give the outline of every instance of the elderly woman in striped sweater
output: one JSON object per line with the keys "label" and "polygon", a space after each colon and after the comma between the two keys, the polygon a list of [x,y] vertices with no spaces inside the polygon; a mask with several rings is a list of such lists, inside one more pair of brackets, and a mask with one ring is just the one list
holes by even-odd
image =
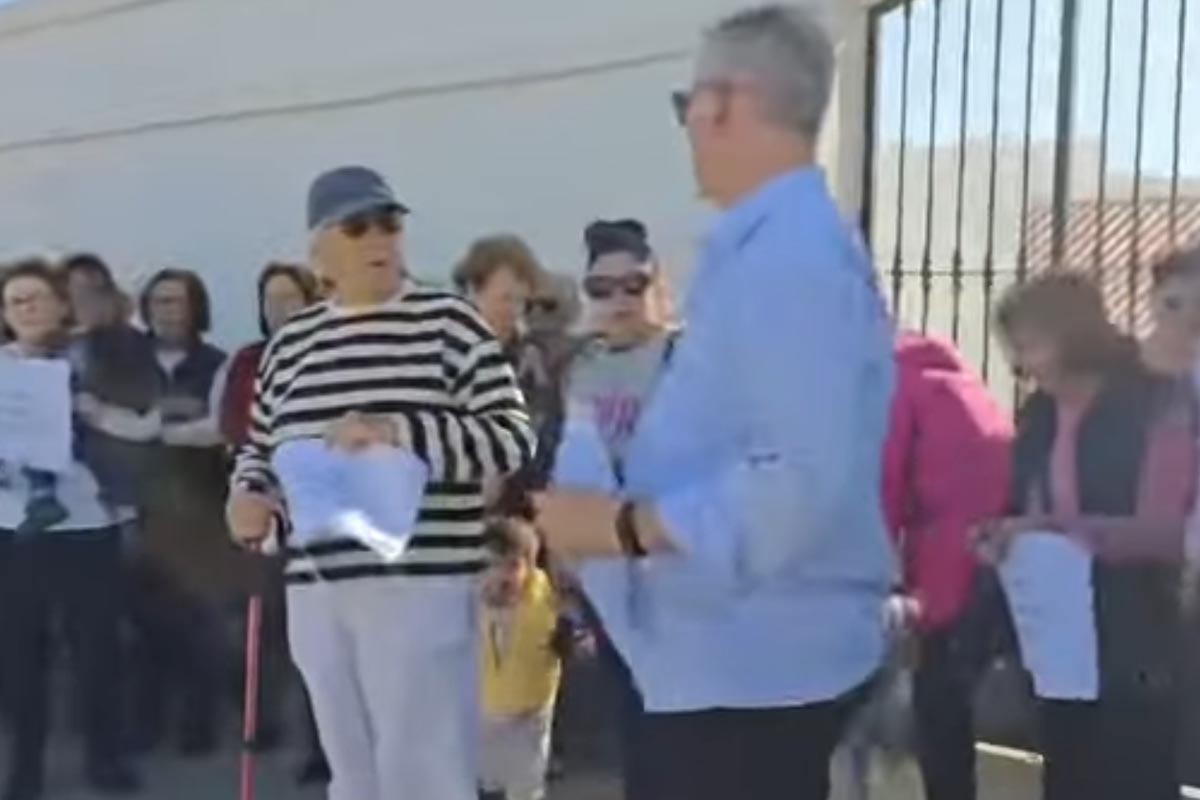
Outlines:
{"label": "elderly woman in striped sweater", "polygon": [[311,695],[322,740],[332,766],[331,800],[426,798],[473,800],[475,795],[476,659],[473,613],[477,575],[484,565],[482,483],[513,472],[531,459],[535,442],[512,370],[474,307],[457,296],[407,287],[399,246],[405,210],[381,177],[364,167],[343,167],[319,176],[310,191],[308,220],[319,270],[334,282],[333,298],[296,315],[271,341],[262,358],[248,439],[237,460],[228,511],[231,533],[241,542],[263,541],[273,533],[281,505],[271,459],[274,448],[299,439],[324,439],[332,448],[349,452],[380,445],[413,452],[428,464],[430,480],[406,555],[388,564],[353,540],[333,540],[292,551],[287,571],[290,643]]}

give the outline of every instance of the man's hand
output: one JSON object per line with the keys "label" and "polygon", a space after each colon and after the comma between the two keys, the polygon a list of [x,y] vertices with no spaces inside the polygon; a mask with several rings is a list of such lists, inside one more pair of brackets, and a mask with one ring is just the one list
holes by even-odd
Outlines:
{"label": "man's hand", "polygon": [[616,534],[616,519],[621,502],[603,494],[568,490],[556,490],[533,495],[537,525],[552,553],[568,559],[620,555],[621,549]]}
{"label": "man's hand", "polygon": [[277,510],[277,504],[269,497],[263,494],[242,489],[235,489],[228,500],[226,512],[227,522],[232,538],[241,545],[249,545],[261,542],[271,535],[274,515]]}
{"label": "man's hand", "polygon": [[892,636],[899,638],[906,636],[915,630],[921,616],[921,604],[917,599],[910,596],[899,594],[892,594],[885,603],[883,611],[883,617],[885,628]]}
{"label": "man's hand", "polygon": [[355,411],[348,413],[330,425],[325,434],[325,443],[332,449],[353,453],[378,445],[409,449],[410,445],[398,424],[389,418],[365,414]]}

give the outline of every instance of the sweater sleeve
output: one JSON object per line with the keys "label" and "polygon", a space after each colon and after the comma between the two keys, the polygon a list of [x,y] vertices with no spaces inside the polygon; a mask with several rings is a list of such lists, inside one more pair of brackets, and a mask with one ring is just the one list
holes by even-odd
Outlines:
{"label": "sweater sleeve", "polygon": [[966,606],[974,578],[975,564],[968,537],[974,526],[1001,513],[1007,496],[1009,453],[1012,432],[1006,416],[992,401],[985,387],[967,375],[949,374],[929,376],[917,390],[919,398],[910,459],[912,496],[905,505],[903,548],[906,590],[920,602],[923,626],[936,629],[954,621]]}
{"label": "sweater sleeve", "polygon": [[512,474],[533,460],[535,438],[515,373],[500,346],[473,309],[464,303],[447,316],[444,348],[444,368],[454,406],[447,408],[420,408],[402,415],[415,452],[428,462],[432,481],[461,483],[488,481]]}
{"label": "sweater sleeve", "polygon": [[271,435],[274,417],[272,402],[272,381],[274,373],[273,353],[269,351],[262,358],[255,378],[249,425],[245,441],[237,451],[231,482],[233,488],[268,493],[275,492],[279,486],[271,465]]}

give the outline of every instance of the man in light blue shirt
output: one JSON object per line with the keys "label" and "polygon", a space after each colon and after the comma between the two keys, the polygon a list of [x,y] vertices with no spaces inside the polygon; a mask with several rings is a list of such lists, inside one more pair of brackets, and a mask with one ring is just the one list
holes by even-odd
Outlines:
{"label": "man in light blue shirt", "polygon": [[628,568],[609,571],[623,588],[593,597],[609,634],[632,670],[646,706],[635,745],[649,772],[646,794],[656,800],[759,799],[822,800],[829,794],[828,762],[856,699],[881,663],[884,646],[881,611],[895,571],[880,507],[880,464],[892,383],[891,326],[876,290],[872,267],[839,213],[814,162],[816,141],[831,91],[835,55],[827,33],[807,10],[771,5],[733,15],[707,33],[692,88],[674,97],[680,120],[687,128],[700,189],[723,210],[705,244],[686,308],[687,328],[638,426],[627,457],[620,497],[563,489],[536,498],[541,525],[553,550],[590,564],[626,561]]}

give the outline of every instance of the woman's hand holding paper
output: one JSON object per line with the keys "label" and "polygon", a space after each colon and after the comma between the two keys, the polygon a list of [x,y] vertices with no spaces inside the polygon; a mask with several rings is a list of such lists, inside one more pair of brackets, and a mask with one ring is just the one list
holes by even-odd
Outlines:
{"label": "woman's hand holding paper", "polygon": [[325,434],[325,442],[332,449],[350,453],[359,452],[376,445],[382,445],[406,450],[410,449],[407,432],[392,418],[351,411],[330,425]]}

